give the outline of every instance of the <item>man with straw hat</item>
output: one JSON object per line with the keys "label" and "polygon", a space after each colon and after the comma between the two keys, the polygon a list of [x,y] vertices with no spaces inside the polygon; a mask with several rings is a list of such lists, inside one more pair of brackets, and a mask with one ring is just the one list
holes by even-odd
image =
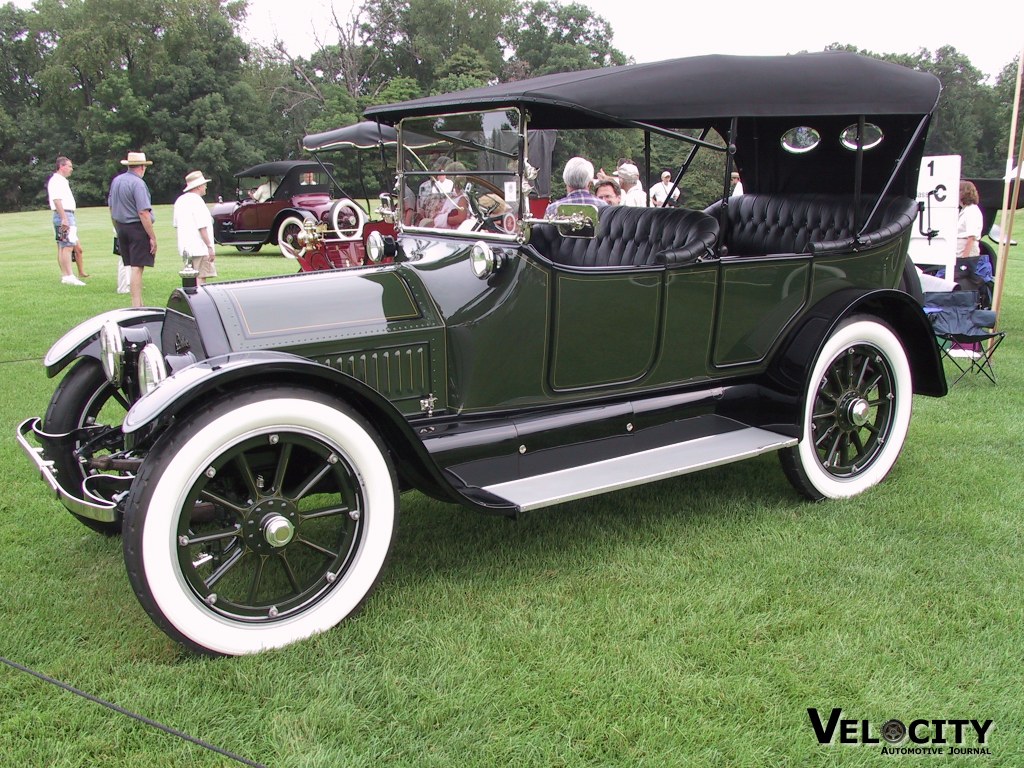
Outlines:
{"label": "man with straw hat", "polygon": [[128,170],[116,176],[111,185],[108,201],[117,236],[122,260],[125,266],[130,268],[130,294],[133,308],[142,306],[143,269],[154,265],[157,245],[150,192],[143,179],[147,169],[152,164],[143,152],[128,152],[126,159],[120,161]]}
{"label": "man with straw hat", "polygon": [[207,278],[216,276],[215,255],[215,244],[213,234],[213,218],[203,198],[206,192],[209,181],[201,171],[196,170],[186,174],[183,192],[174,203],[173,212],[173,225],[177,231],[177,240],[179,255],[184,259],[189,258],[193,267],[198,271],[197,284],[203,285]]}

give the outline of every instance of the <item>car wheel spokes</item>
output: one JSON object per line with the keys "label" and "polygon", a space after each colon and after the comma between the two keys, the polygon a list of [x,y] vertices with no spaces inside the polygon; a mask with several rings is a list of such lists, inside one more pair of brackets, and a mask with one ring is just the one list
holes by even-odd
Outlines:
{"label": "car wheel spokes", "polygon": [[178,566],[193,595],[210,609],[232,620],[271,621],[301,611],[320,599],[347,571],[362,533],[360,486],[349,464],[336,449],[320,440],[300,433],[276,432],[247,439],[217,457],[200,475],[188,495],[178,528]]}
{"label": "car wheel spokes", "polygon": [[885,357],[869,345],[858,345],[849,348],[832,362],[817,391],[812,416],[815,450],[822,467],[833,476],[848,477],[861,471],[872,462],[882,449],[894,415],[892,405],[895,389],[894,374]]}

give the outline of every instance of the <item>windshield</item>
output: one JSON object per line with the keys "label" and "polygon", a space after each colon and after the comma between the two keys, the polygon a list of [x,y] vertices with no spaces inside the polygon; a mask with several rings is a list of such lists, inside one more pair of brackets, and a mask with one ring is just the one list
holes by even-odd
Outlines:
{"label": "windshield", "polygon": [[531,191],[529,180],[522,178],[528,169],[521,159],[525,156],[526,142],[520,112],[512,109],[405,119],[401,124],[402,137],[413,134],[439,139],[438,143],[426,149],[414,150],[407,145],[401,154],[400,183],[403,223],[408,227],[513,234],[526,209],[524,201]]}

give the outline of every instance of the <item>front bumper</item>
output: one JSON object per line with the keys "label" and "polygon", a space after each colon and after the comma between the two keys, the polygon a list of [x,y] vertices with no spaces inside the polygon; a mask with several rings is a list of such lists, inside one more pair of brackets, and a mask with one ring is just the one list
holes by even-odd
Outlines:
{"label": "front bumper", "polygon": [[19,444],[36,466],[42,479],[49,485],[59,499],[69,511],[79,516],[102,522],[115,522],[118,518],[118,508],[117,504],[101,498],[91,493],[84,482],[78,491],[82,497],[62,486],[54,470],[54,462],[45,458],[44,448],[33,445],[28,436],[33,436],[37,442],[44,443],[48,440],[58,440],[65,436],[47,434],[40,429],[41,419],[33,416],[18,425],[16,435]]}

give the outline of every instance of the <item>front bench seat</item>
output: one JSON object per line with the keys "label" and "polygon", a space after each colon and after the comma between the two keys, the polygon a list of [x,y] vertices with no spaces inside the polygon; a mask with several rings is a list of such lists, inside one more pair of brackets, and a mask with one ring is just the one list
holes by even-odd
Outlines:
{"label": "front bench seat", "polygon": [[718,223],[715,218],[697,210],[611,206],[599,209],[600,234],[594,238],[562,238],[553,225],[543,224],[534,226],[530,242],[541,254],[556,263],[574,267],[637,267],[688,264],[713,254],[718,235]]}

